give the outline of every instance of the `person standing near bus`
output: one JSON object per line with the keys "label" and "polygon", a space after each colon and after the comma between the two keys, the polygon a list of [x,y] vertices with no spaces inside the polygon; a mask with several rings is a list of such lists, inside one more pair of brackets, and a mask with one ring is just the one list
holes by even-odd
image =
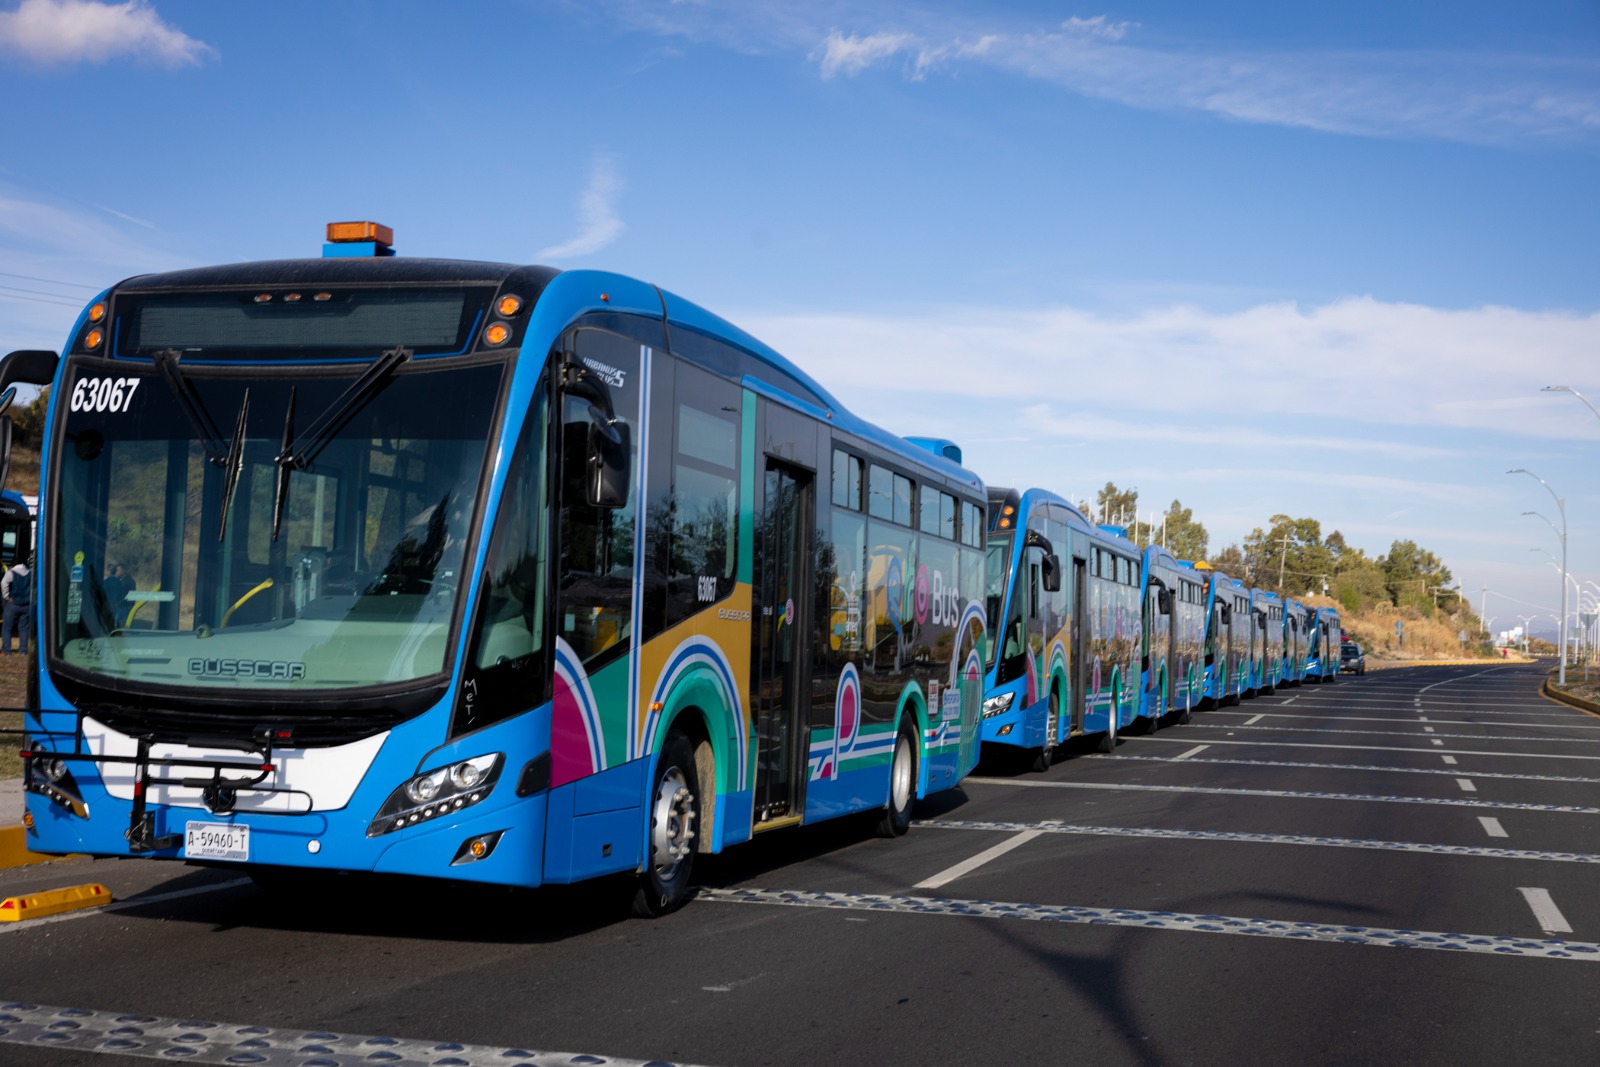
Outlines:
{"label": "person standing near bus", "polygon": [[14,626],[18,635],[18,652],[26,656],[31,618],[31,591],[33,580],[30,570],[25,562],[17,562],[0,581],[0,598],[3,602],[3,611],[0,615],[0,654],[10,654],[12,633]]}

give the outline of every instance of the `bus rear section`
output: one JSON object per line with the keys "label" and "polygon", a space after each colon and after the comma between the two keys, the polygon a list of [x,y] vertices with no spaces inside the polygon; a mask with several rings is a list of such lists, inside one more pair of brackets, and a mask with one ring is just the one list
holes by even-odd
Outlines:
{"label": "bus rear section", "polygon": [[797,368],[719,318],[652,286],[614,274],[366,255],[201,269],[136,279],[103,293],[75,324],[65,355],[18,352],[0,364],[0,381],[53,385],[45,435],[36,617],[40,651],[27,720],[27,847],[36,852],[151,857],[276,870],[402,873],[525,886],[634,873],[637,911],[654,915],[684,900],[694,859],[772,828],[874,810],[884,833],[904,833],[915,798],[959,782],[976,760],[987,633],[980,599],[985,490],[950,454],[912,445],[856,418]]}

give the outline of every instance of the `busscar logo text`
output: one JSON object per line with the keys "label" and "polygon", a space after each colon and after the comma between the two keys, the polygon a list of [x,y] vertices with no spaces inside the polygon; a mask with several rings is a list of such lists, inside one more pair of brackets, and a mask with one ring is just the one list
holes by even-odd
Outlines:
{"label": "busscar logo text", "polygon": [[229,679],[257,679],[275,681],[293,681],[303,679],[306,672],[304,664],[299,662],[212,658],[191,658],[187,669],[192,676]]}

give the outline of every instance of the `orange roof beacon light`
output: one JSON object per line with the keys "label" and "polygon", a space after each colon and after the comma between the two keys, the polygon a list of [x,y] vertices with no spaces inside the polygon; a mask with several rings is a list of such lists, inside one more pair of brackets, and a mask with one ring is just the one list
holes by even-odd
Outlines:
{"label": "orange roof beacon light", "polygon": [[327,224],[327,242],[322,250],[324,258],[357,257],[377,257],[394,256],[392,228],[370,221],[353,221],[349,222],[335,222]]}

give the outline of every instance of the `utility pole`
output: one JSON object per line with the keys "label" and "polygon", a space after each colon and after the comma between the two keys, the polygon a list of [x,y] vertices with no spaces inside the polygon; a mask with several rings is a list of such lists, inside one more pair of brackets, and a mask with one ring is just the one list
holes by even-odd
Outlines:
{"label": "utility pole", "polygon": [[1295,539],[1291,536],[1275,539],[1284,545],[1280,558],[1280,576],[1278,585],[1278,589],[1281,594],[1284,588],[1285,571],[1287,547]]}

